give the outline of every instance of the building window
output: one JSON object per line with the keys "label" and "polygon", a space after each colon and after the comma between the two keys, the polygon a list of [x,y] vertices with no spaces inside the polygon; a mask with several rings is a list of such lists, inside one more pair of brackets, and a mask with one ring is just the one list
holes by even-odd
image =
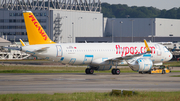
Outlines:
{"label": "building window", "polygon": [[0,26],[0,29],[25,29],[25,26]]}
{"label": "building window", "polygon": [[44,16],[46,16],[46,13],[44,13]]}
{"label": "building window", "polygon": [[23,13],[9,13],[9,16],[23,16]]}
{"label": "building window", "polygon": [[44,30],[45,28],[46,30],[46,26],[42,26]]}
{"label": "building window", "polygon": [[13,16],[13,13],[9,13],[9,16]]}
{"label": "building window", "polygon": [[9,32],[3,32],[3,35],[9,35]]}
{"label": "building window", "polygon": [[14,21],[11,19],[8,21],[11,23]]}
{"label": "building window", "polygon": [[21,22],[21,19],[17,19],[16,22],[19,23]]}
{"label": "building window", "polygon": [[15,35],[15,32],[10,32],[10,35]]}
{"label": "building window", "polygon": [[26,27],[25,26],[21,26],[22,29],[26,29]]}
{"label": "building window", "polygon": [[4,19],[4,23],[9,23],[9,20],[8,19]]}
{"label": "building window", "polygon": [[41,19],[41,23],[46,23],[46,19]]}
{"label": "building window", "polygon": [[22,35],[22,33],[20,32],[16,32],[16,35]]}
{"label": "building window", "polygon": [[0,23],[1,21],[3,24],[4,20],[2,19],[0,19]]}
{"label": "building window", "polygon": [[16,12],[15,14],[14,12],[12,16],[16,16]]}
{"label": "building window", "polygon": [[38,13],[33,14],[36,16],[38,16]]}

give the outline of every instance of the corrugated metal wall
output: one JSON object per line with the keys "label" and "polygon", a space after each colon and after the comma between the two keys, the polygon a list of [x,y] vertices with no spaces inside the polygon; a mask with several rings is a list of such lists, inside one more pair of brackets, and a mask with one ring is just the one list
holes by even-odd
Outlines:
{"label": "corrugated metal wall", "polygon": [[75,37],[102,37],[103,35],[103,17],[102,13],[92,12],[67,11],[68,10],[53,10],[51,14],[53,15],[53,19],[52,24],[53,30],[51,30],[51,34],[52,32],[54,36],[53,39],[54,41],[58,42],[58,41],[62,43],[71,42],[76,42],[75,39]]}
{"label": "corrugated metal wall", "polygon": [[156,18],[156,36],[180,36],[180,20],[178,19],[166,19]]}
{"label": "corrugated metal wall", "polygon": [[180,20],[178,19],[172,19],[154,18],[113,18],[109,18],[108,17],[107,22],[105,18],[106,25],[104,29],[105,29],[104,36],[109,37],[111,37],[113,32],[113,37],[148,37],[148,36],[151,37],[152,35],[155,36],[166,36],[166,37],[171,35],[176,36],[180,36]]}
{"label": "corrugated metal wall", "polygon": [[105,34],[108,38],[109,35],[111,37],[113,32],[113,37],[131,37],[133,35],[135,37],[143,37],[148,36],[153,34],[154,36],[154,26],[155,28],[153,21],[155,19],[149,18],[131,18],[133,19],[129,18],[109,18],[107,21],[107,23],[105,29]]}

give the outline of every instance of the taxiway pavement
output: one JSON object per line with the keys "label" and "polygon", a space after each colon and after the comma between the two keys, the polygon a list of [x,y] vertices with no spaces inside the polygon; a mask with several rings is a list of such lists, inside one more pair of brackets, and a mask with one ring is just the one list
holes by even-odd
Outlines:
{"label": "taxiway pavement", "polygon": [[92,75],[87,75],[84,73],[67,73],[45,74],[0,74],[0,92],[1,94],[10,93],[49,93],[47,94],[54,93],[62,93],[83,92],[87,92],[91,91],[100,92],[105,92],[113,90],[111,89],[128,90],[137,90],[158,91],[180,91],[180,77],[171,77],[169,76],[176,75],[180,75],[180,73],[158,74],[149,74],[127,73],[122,73],[119,75],[113,75],[110,73],[96,73]]}

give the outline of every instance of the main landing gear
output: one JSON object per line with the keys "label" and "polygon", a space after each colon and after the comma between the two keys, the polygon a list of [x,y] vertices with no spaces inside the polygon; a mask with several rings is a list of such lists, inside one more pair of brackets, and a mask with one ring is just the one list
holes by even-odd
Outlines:
{"label": "main landing gear", "polygon": [[111,69],[113,70],[111,71],[113,75],[119,75],[120,73],[120,69],[117,69],[117,66],[118,62],[116,60],[116,65],[115,69]]}
{"label": "main landing gear", "polygon": [[112,71],[111,71],[113,75],[119,75],[120,73],[120,69],[112,69]]}
{"label": "main landing gear", "polygon": [[94,72],[94,70],[90,68],[87,68],[85,71],[86,74],[93,74]]}

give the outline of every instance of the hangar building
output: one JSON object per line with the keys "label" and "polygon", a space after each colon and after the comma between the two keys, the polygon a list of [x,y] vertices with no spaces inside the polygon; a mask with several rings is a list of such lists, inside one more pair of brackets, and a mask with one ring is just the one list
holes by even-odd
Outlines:
{"label": "hangar building", "polygon": [[102,37],[103,35],[103,30],[102,26],[103,20],[103,16],[101,12],[101,4],[100,0],[53,0],[55,1],[50,0],[46,1],[42,0],[43,1],[35,0],[1,0],[0,3],[0,38],[1,36],[8,40],[12,42],[19,41],[20,37],[23,41],[27,42],[28,41],[22,11],[26,10],[31,11],[32,11],[46,32],[51,39],[56,42],[66,43],[69,42],[75,42],[75,37]]}
{"label": "hangar building", "polygon": [[120,18],[112,19],[114,18],[109,18],[104,20],[106,23],[105,27],[105,31],[104,36],[111,36],[113,35],[115,37],[129,37],[133,36],[136,37],[159,36],[163,37],[172,36],[180,36],[180,27],[179,29],[180,24],[180,20],[178,19],[173,19],[155,18]]}
{"label": "hangar building", "polygon": [[84,42],[85,39],[88,42],[142,42],[144,38],[145,39],[148,41],[157,42],[180,42],[180,20],[178,19],[174,19],[156,18],[104,18],[104,28],[103,35],[104,37],[89,37],[82,38],[84,37],[78,37],[77,39],[78,41],[76,42]]}

